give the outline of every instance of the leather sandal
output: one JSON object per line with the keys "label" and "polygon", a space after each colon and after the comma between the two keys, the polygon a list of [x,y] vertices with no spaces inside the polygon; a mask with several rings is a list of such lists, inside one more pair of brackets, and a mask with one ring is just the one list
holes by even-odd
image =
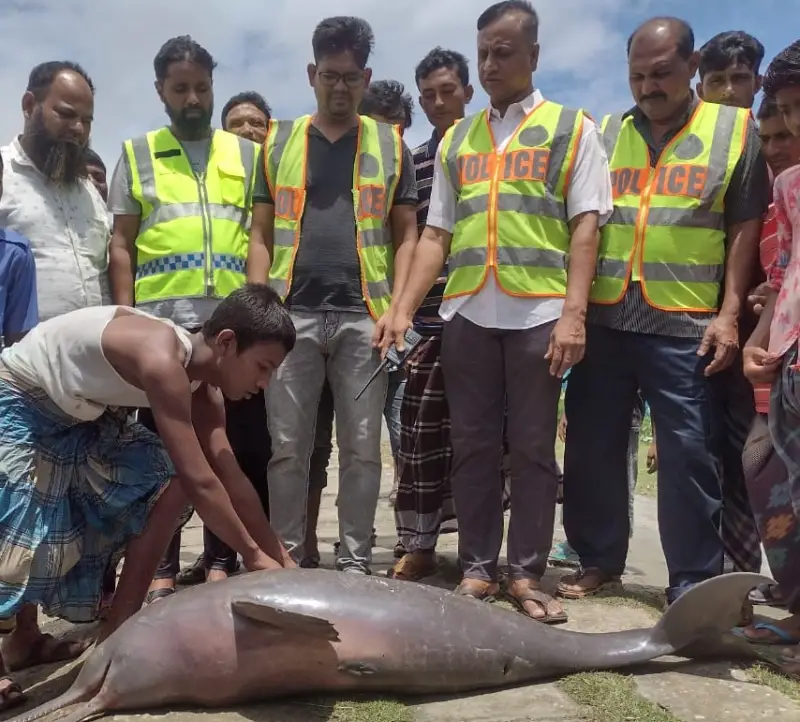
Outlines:
{"label": "leather sandal", "polygon": [[437,572],[437,566],[434,554],[420,551],[406,553],[387,573],[387,577],[414,582],[433,575]]}
{"label": "leather sandal", "polygon": [[5,675],[0,678],[0,682],[7,683],[5,687],[0,690],[0,712],[4,712],[18,706],[27,701],[27,697],[23,691],[19,683],[14,681],[10,676]]}
{"label": "leather sandal", "polygon": [[621,576],[607,573],[597,568],[585,568],[563,577],[557,585],[556,594],[567,599],[581,599],[598,593],[609,587],[617,586],[621,581]]}
{"label": "leather sandal", "polygon": [[477,579],[465,578],[461,582],[454,590],[455,593],[489,603],[495,602],[500,592],[500,585],[496,582],[491,582]]}

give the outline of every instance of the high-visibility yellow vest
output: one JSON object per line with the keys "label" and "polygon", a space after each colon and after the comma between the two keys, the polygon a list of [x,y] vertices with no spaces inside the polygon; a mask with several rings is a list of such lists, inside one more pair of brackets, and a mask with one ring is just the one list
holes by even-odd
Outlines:
{"label": "high-visibility yellow vest", "polygon": [[131,173],[131,194],[142,206],[139,232],[136,239],[137,261],[135,284],[135,303],[139,306],[171,299],[205,297],[221,299],[244,284],[248,242],[248,229],[259,145],[227,132],[215,129],[211,142],[207,168],[203,177],[196,176],[180,143],[168,127],[164,127],[123,143]]}
{"label": "high-visibility yellow vest", "polygon": [[614,202],[613,215],[602,228],[597,271],[590,298],[593,303],[616,304],[622,299],[631,280],[640,282],[644,297],[651,306],[667,311],[711,312],[717,310],[724,273],[726,254],[726,231],[724,217],[724,197],[744,146],[750,114],[748,110],[709,103],[701,101],[686,124],[663,150],[655,167],[651,167],[647,144],[634,126],[632,117],[619,115],[605,117],[601,125],[611,173]]}
{"label": "high-visibility yellow vest", "polygon": [[582,129],[584,113],[544,100],[523,120],[502,152],[497,151],[486,110],[462,120],[448,130],[442,141],[442,152],[446,173],[457,194],[456,221],[452,234],[445,298],[476,294],[483,286],[492,268],[499,287],[510,296],[531,297],[563,297],[566,292],[566,274],[570,237],[565,202],[569,179]]}
{"label": "high-visibility yellow vest", "polygon": [[[402,170],[402,145],[398,126],[379,123],[366,116],[359,116],[358,145],[353,174],[353,201],[358,255],[360,264],[362,295],[371,316],[377,320],[388,310],[390,304],[394,264],[394,253],[389,218],[395,192]],[[306,200],[307,138],[312,115],[305,115],[293,121],[272,121],[266,138],[264,158],[266,176],[274,202],[274,246],[269,285],[285,300],[291,288],[293,268],[300,240],[301,226]]]}

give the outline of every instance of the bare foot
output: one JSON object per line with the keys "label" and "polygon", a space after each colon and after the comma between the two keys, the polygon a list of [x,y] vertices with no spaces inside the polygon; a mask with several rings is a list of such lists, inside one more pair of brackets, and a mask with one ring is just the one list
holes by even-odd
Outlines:
{"label": "bare foot", "polygon": [[93,640],[89,639],[74,640],[58,639],[50,634],[44,634],[37,628],[31,629],[18,627],[2,644],[2,656],[9,671],[17,671],[34,666],[66,661],[77,658],[92,645]]}
{"label": "bare foot", "polygon": [[228,578],[228,574],[225,570],[217,569],[209,569],[206,574],[206,582],[217,582],[226,580]]}

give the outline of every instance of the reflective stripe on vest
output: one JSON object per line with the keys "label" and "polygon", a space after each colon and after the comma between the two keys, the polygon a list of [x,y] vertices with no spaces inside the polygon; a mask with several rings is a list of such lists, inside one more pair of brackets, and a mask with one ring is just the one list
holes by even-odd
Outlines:
{"label": "reflective stripe on vest", "polygon": [[446,172],[457,194],[457,201],[448,266],[448,279],[444,294],[445,299],[474,294],[482,288],[492,267],[499,286],[510,295],[524,297],[561,297],[565,295],[570,234],[567,220],[565,200],[569,177],[582,131],[583,114],[544,100],[523,120],[502,152],[496,150],[486,110],[464,119],[448,131],[441,143]]}
{"label": "reflective stripe on vest", "polygon": [[[361,277],[362,296],[372,317],[377,320],[388,310],[391,301],[394,255],[391,230],[388,224],[392,201],[401,174],[402,154],[401,138],[397,126],[379,123],[360,115],[358,149],[354,170],[353,201]],[[266,175],[274,201],[275,209],[273,258],[270,270],[270,285],[285,301],[291,287],[293,269],[299,243],[302,220],[306,199],[307,140],[311,116],[307,115],[292,121],[272,121],[267,135],[264,158]]]}
{"label": "reflective stripe on vest", "polygon": [[668,311],[712,312],[717,310],[725,264],[725,245],[724,198],[734,170],[743,150],[750,116],[748,110],[701,102],[686,125],[664,148],[655,167],[651,167],[648,147],[636,129],[631,117],[607,116],[602,123],[603,139],[609,160],[614,198],[614,210],[608,222],[602,227],[597,272],[590,298],[595,303],[614,304],[622,299],[631,280],[640,281],[644,296],[650,305]]}
{"label": "reflective stripe on vest", "polygon": [[131,196],[140,203],[142,210],[138,235],[136,239],[137,263],[135,286],[135,303],[142,307],[172,299],[204,297],[223,298],[245,282],[249,219],[255,180],[255,169],[258,145],[225,131],[215,130],[211,140],[207,168],[202,178],[196,176],[180,143],[167,127],[123,143],[131,175]]}

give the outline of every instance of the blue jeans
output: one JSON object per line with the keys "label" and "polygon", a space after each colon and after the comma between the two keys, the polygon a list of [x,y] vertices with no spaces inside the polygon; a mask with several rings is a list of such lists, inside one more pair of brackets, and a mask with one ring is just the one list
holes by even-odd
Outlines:
{"label": "blue jeans", "polygon": [[627,464],[632,411],[638,388],[649,405],[657,430],[659,460],[658,517],[661,540],[669,575],[667,597],[672,602],[686,587],[722,573],[723,551],[720,530],[721,506],[721,473],[715,452],[717,435],[708,381],[703,374],[709,359],[697,356],[697,340],[616,331],[589,324],[585,359],[571,373],[565,400],[568,423],[564,476],[564,525],[568,540],[580,557],[583,568],[598,568],[609,574],[620,575],[624,572],[629,542],[629,478]]}
{"label": "blue jeans", "polygon": [[400,422],[400,411],[405,390],[406,383],[404,370],[401,370],[390,373],[388,377],[387,394],[384,409],[384,415],[389,433],[391,452],[394,459],[396,460],[400,442],[401,423]]}
{"label": "blue jeans", "polygon": [[371,345],[374,323],[368,314],[325,312],[291,312],[297,335],[296,345],[277,370],[266,392],[268,422],[273,451],[268,470],[271,523],[288,551],[297,562],[303,559],[310,463],[314,448],[319,405],[325,379],[329,381],[333,396],[339,461],[338,513],[341,548],[337,561],[337,568],[367,571],[372,561],[371,538],[379,495],[382,469],[380,448],[382,412],[386,396],[386,374],[381,374],[357,402],[354,397],[379,365],[381,357]]}

